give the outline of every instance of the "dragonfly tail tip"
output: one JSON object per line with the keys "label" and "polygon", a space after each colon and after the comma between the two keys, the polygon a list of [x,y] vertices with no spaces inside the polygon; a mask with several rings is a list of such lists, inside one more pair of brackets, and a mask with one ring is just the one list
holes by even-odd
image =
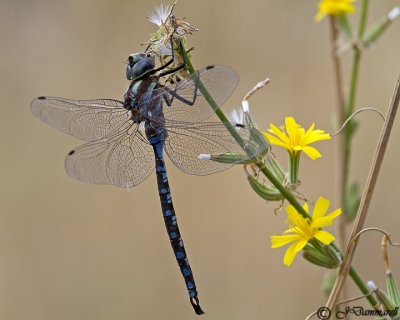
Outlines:
{"label": "dragonfly tail tip", "polygon": [[202,309],[199,304],[199,299],[196,297],[192,297],[191,296],[190,301],[194,309],[196,314],[199,315],[205,314],[205,313]]}

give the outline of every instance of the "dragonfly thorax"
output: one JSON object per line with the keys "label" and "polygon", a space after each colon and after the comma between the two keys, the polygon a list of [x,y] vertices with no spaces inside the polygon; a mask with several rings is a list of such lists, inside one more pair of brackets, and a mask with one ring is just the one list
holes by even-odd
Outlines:
{"label": "dragonfly thorax", "polygon": [[137,80],[133,80],[129,86],[124,96],[124,107],[132,112],[132,120],[137,123],[145,120],[147,114],[151,111],[151,107],[147,103],[152,96],[152,92],[157,86],[158,82],[158,78],[151,75],[147,75]]}

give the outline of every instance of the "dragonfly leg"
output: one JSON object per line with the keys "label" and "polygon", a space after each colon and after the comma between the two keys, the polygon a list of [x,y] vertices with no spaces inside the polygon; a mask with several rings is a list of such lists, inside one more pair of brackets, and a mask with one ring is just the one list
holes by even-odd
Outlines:
{"label": "dragonfly leg", "polygon": [[[183,59],[183,63],[180,65],[170,70],[163,72],[159,75],[160,77],[174,73],[179,70],[185,67],[186,64],[184,50],[181,43],[180,45],[179,45],[179,46],[181,53],[181,55]],[[173,42],[171,37],[172,55],[172,57],[170,61],[169,60],[169,64],[170,62],[171,64],[174,59],[174,55]]]}
{"label": "dragonfly leg", "polygon": [[163,86],[167,92],[171,95],[171,98],[169,100],[166,94],[163,95],[163,98],[167,105],[170,106],[171,106],[173,101],[175,98],[184,103],[190,106],[192,106],[195,104],[197,97],[198,88],[199,80],[199,75],[197,70],[196,75],[195,85],[193,99],[194,100],[190,101],[182,97],[178,94],[176,92],[176,87],[175,90],[171,90],[171,89],[165,86]]}
{"label": "dragonfly leg", "polygon": [[[153,74],[164,69],[170,65],[171,64],[172,64],[175,58],[173,40],[173,36],[172,34],[170,39],[171,49],[171,59],[163,65],[153,70],[152,73]],[[173,73],[183,68],[186,64],[184,52],[182,45],[180,43],[179,47],[181,52],[181,56],[183,57],[183,63],[180,65],[172,69],[161,73],[159,76],[160,77]]]}

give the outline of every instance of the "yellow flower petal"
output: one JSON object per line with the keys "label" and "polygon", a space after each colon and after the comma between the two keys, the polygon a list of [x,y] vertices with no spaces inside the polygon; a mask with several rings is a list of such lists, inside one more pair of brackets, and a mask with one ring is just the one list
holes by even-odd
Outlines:
{"label": "yellow flower petal", "polygon": [[297,211],[292,205],[288,205],[290,206],[286,207],[286,211],[288,215],[288,220],[292,222],[295,225],[301,224],[302,220],[304,220],[303,216],[297,212]]}
{"label": "yellow flower petal", "polygon": [[322,133],[318,134],[315,132],[311,134],[307,137],[304,138],[303,143],[307,144],[307,145],[318,141],[327,140],[331,139],[331,138],[330,134],[324,133],[323,134],[324,130],[323,132],[321,129]]}
{"label": "yellow flower petal", "polygon": [[315,21],[318,22],[319,22],[328,14],[325,12],[319,11],[315,17]]}
{"label": "yellow flower petal", "polygon": [[329,226],[333,224],[333,220],[327,217],[322,217],[312,221],[312,227],[316,229],[323,227]]}
{"label": "yellow flower petal", "polygon": [[308,146],[304,147],[301,149],[313,160],[317,159],[317,158],[321,157],[321,155],[315,148]]}
{"label": "yellow flower petal", "polygon": [[332,220],[338,216],[342,213],[340,208],[336,210],[326,216],[328,218],[332,219]]}
{"label": "yellow flower petal", "polygon": [[299,239],[299,237],[296,233],[295,235],[291,235],[275,236],[271,236],[271,241],[272,245],[271,248],[277,248],[285,245],[291,242],[300,240]]}
{"label": "yellow flower petal", "polygon": [[336,238],[329,233],[323,230],[318,230],[317,232],[316,230],[314,237],[319,240],[323,243],[328,245],[329,244],[336,239]]}
{"label": "yellow flower petal", "polygon": [[[285,208],[288,215],[286,222],[289,226],[289,229],[284,231],[282,236],[272,236],[271,238],[272,248],[280,247],[293,242],[286,251],[283,263],[289,266],[293,261],[297,253],[305,247],[308,241],[314,238],[325,244],[330,244],[335,239],[333,235],[318,228],[332,224],[334,218],[340,214],[341,210],[339,208],[327,216],[325,215],[329,207],[329,200],[320,197],[315,205],[313,214],[312,221],[308,218],[303,217],[291,204]],[[306,202],[303,207],[308,211],[307,203]]]}
{"label": "yellow flower petal", "polygon": [[319,11],[315,18],[316,21],[318,22],[323,19],[326,14],[329,14],[334,16],[338,16],[343,14],[347,12],[349,13],[353,13],[354,11],[354,7],[350,4],[356,0],[321,0],[320,4],[319,5]]}
{"label": "yellow flower petal", "polygon": [[286,150],[287,148],[287,144],[286,144],[274,136],[271,135],[267,133],[263,133],[264,135],[268,140],[270,144],[272,144],[284,147]]}
{"label": "yellow flower petal", "polygon": [[297,243],[295,243],[291,245],[287,250],[284,257],[284,264],[288,266],[290,266],[294,259],[298,251],[296,251]]}
{"label": "yellow flower petal", "polygon": [[315,206],[313,212],[312,220],[314,220],[324,216],[328,210],[330,202],[330,201],[322,197],[320,197],[317,201]]}
{"label": "yellow flower petal", "polygon": [[271,129],[269,130],[273,133],[280,139],[285,143],[287,144],[289,143],[289,139],[286,134],[279,130],[275,125],[271,124],[270,125]]}
{"label": "yellow flower petal", "polygon": [[320,153],[314,148],[307,146],[310,144],[319,141],[323,140],[327,140],[331,138],[329,134],[327,134],[322,130],[314,130],[315,124],[313,123],[307,131],[298,124],[293,117],[285,117],[285,126],[281,126],[281,129],[270,123],[270,129],[267,130],[275,136],[274,137],[266,133],[264,133],[270,143],[283,147],[287,150],[293,155],[299,152],[304,151],[310,158],[314,160],[321,157]]}
{"label": "yellow flower petal", "polygon": [[295,248],[296,252],[297,252],[303,249],[304,248],[308,241],[309,240],[303,239],[302,239],[298,241],[296,245],[296,250]]}
{"label": "yellow flower petal", "polygon": [[289,136],[289,137],[294,134],[294,133],[300,126],[295,121],[293,117],[286,117],[285,120],[285,124],[286,130]]}

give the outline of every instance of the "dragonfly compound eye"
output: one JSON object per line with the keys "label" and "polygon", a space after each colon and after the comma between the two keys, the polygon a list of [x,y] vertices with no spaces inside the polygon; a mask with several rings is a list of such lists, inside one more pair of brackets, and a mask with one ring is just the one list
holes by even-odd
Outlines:
{"label": "dragonfly compound eye", "polygon": [[139,78],[143,76],[154,69],[155,65],[155,62],[153,58],[144,57],[139,60],[133,64],[128,65],[127,68],[126,72],[126,76],[128,80],[134,80]]}

